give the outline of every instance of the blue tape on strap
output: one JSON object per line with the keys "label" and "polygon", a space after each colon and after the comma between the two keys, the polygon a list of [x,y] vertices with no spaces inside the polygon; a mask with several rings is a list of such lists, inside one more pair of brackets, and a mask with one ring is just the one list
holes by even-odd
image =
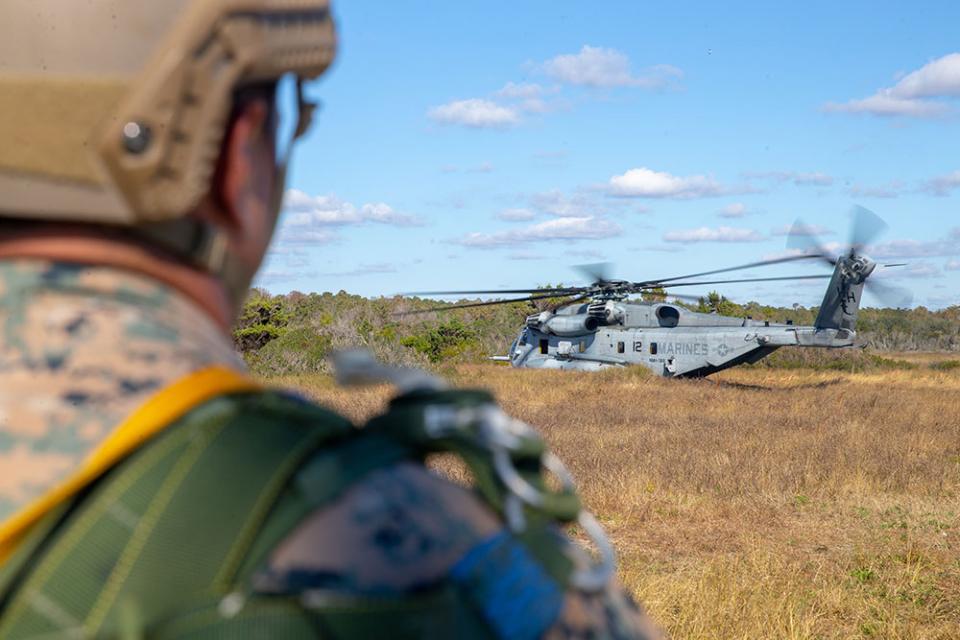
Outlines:
{"label": "blue tape on strap", "polygon": [[496,634],[501,638],[533,640],[542,636],[558,617],[563,605],[563,593],[521,543],[512,537],[509,532],[503,531],[471,548],[452,569],[451,578],[461,586],[469,598],[479,609]]}

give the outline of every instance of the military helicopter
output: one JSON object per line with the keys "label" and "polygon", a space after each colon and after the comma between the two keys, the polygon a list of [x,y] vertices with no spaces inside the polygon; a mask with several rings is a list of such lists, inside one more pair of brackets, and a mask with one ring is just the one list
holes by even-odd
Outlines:
{"label": "military helicopter", "polygon": [[[493,360],[508,361],[514,367],[595,371],[609,367],[641,365],[664,377],[702,377],[741,364],[757,362],[782,347],[852,348],[856,337],[855,325],[864,286],[878,264],[862,253],[862,248],[887,227],[877,215],[861,207],[854,207],[849,249],[837,257],[831,256],[798,219],[788,237],[788,248],[801,250],[799,254],[682,276],[640,281],[609,279],[604,265],[585,265],[580,268],[594,280],[590,285],[541,289],[450,291],[421,292],[413,295],[490,294],[528,294],[522,297],[433,308],[413,313],[448,310],[572,296],[561,304],[527,317],[507,356],[493,356]],[[814,279],[830,279],[813,327],[694,312],[668,302],[627,302],[632,295],[689,286]],[[702,281],[698,278],[738,270],[816,258],[832,266],[832,274]],[[872,281],[872,292],[891,306],[908,306],[911,299],[910,293]],[[692,297],[670,293],[679,299]]]}

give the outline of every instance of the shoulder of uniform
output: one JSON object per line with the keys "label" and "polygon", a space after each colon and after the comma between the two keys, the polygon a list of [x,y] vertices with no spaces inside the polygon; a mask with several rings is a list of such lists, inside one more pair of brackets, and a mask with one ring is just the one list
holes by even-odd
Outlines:
{"label": "shoulder of uniform", "polygon": [[[544,499],[542,509],[526,510],[519,529],[507,524],[503,474],[483,453],[491,444],[489,430],[501,421],[486,395],[450,392],[425,397],[407,396],[393,402],[389,411],[360,429],[347,426],[349,436],[321,447],[303,459],[277,504],[244,574],[255,594],[308,598],[320,593],[348,599],[393,597],[398,602],[422,593],[453,593],[502,637],[576,637],[601,629],[610,638],[658,638],[643,616],[613,579],[602,588],[579,589],[572,573],[591,574],[592,561],[559,528],[579,507],[574,495],[539,493]],[[556,471],[558,462],[543,463],[543,448],[531,434],[518,429],[517,446],[509,452],[521,480],[536,483],[535,471],[542,463]],[[469,489],[423,466],[425,455],[445,451],[461,456],[477,485]],[[281,396],[285,418],[294,407],[306,421],[319,420],[348,425],[342,418],[313,404]],[[447,426],[448,420],[464,422]]]}
{"label": "shoulder of uniform", "polygon": [[470,491],[413,462],[398,462],[370,472],[347,488],[332,502],[314,510],[277,545],[255,579],[258,588],[285,592],[330,588],[356,593],[402,592],[439,583],[467,551],[496,533],[502,526],[496,514]]}
{"label": "shoulder of uniform", "polygon": [[355,430],[349,420],[339,414],[312,401],[295,391],[283,389],[266,389],[248,393],[244,393],[224,397],[227,401],[235,403],[238,417],[268,417],[279,424],[304,425],[314,428],[325,427],[333,430],[337,433],[348,433]]}
{"label": "shoulder of uniform", "polygon": [[[558,583],[535,555],[529,544],[506,530],[500,517],[473,492],[414,462],[400,462],[367,474],[331,503],[312,512],[275,546],[252,579],[256,593],[280,595],[320,593],[337,593],[352,597],[405,597],[419,593],[428,593],[449,584],[459,588],[465,604],[478,613],[497,637],[581,638],[597,634],[614,639],[654,640],[662,636],[614,579],[602,589],[586,592]],[[558,529],[551,528],[540,538],[541,546],[552,546],[572,559],[580,569],[590,564],[590,558]]]}

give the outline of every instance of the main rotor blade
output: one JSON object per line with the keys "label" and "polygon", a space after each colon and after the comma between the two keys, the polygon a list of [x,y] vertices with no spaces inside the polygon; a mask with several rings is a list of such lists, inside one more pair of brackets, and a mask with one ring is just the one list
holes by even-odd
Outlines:
{"label": "main rotor blade", "polygon": [[739,279],[710,281],[702,281],[682,283],[667,284],[664,288],[669,289],[674,287],[689,286],[723,284],[758,282],[781,281],[823,279],[830,279],[832,275],[823,274],[819,275],[790,276],[761,278]]}
{"label": "main rotor blade", "polygon": [[552,304],[548,305],[547,310],[553,312],[563,306],[574,304],[590,297],[591,293],[587,292],[578,296],[568,299]]}
{"label": "main rotor blade", "polygon": [[858,252],[865,246],[887,229],[887,225],[881,218],[871,211],[861,206],[854,206],[852,209],[852,217],[850,243]]}
{"label": "main rotor blade", "polygon": [[668,278],[656,280],[651,280],[638,283],[634,283],[634,285],[644,286],[648,285],[655,286],[665,283],[690,278],[716,274],[757,267],[801,260],[807,260],[817,258],[817,255],[798,255],[754,262],[732,267]]}
{"label": "main rotor blade", "polygon": [[705,300],[707,296],[705,295],[677,294],[678,293],[667,292],[665,295],[665,301],[672,298],[683,300],[691,302],[698,302],[701,300]]}
{"label": "main rotor blade", "polygon": [[908,308],[912,302],[913,298],[912,292],[904,288],[885,284],[876,280],[868,279],[866,282],[866,289],[874,297],[887,307],[894,308]]}
{"label": "main rotor blade", "polygon": [[610,280],[609,275],[613,264],[609,262],[603,262],[601,263],[596,263],[577,265],[573,266],[573,268],[589,278],[591,283],[596,283]]}
{"label": "main rotor blade", "polygon": [[433,291],[405,292],[398,294],[404,296],[423,296],[446,295],[506,294],[527,293],[556,293],[569,292],[574,293],[582,291],[587,287],[556,287],[552,288],[507,289],[491,290],[473,290],[451,291]]}
{"label": "main rotor blade", "polygon": [[460,309],[505,304],[551,298],[557,297],[557,294],[549,294],[545,295],[531,296],[517,298],[489,301],[454,305],[443,307],[433,307],[425,309],[396,313],[395,316],[399,317],[436,312],[451,311]]}
{"label": "main rotor blade", "polygon": [[787,237],[786,246],[789,249],[794,249],[802,251],[804,255],[808,256],[819,257],[831,266],[835,266],[836,262],[815,235],[811,233],[809,225],[804,224],[799,217],[794,223],[789,232]]}

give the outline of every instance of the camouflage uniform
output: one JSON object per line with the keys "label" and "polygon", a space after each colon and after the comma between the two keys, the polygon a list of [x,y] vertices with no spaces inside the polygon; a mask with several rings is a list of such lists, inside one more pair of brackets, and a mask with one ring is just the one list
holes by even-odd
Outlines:
{"label": "camouflage uniform", "polygon": [[[3,510],[0,520],[64,479],[128,414],[159,389],[189,372],[213,365],[243,368],[228,340],[192,302],[166,286],[134,274],[98,267],[83,267],[37,261],[0,262],[3,316],[2,379],[4,419],[0,426],[0,460],[5,471],[0,482]],[[250,579],[253,589],[271,595],[311,593],[319,588],[346,596],[399,596],[423,592],[447,581],[465,556],[505,532],[501,518],[467,489],[439,478],[419,464],[401,460],[368,472],[327,505],[312,512],[282,537]],[[614,584],[595,594],[570,589],[562,597],[562,605],[543,637],[654,638],[657,632]],[[60,624],[71,619],[52,596],[31,614]],[[138,525],[142,518],[128,514],[119,502],[111,506],[111,517]],[[74,620],[77,637],[94,637],[82,618]],[[500,638],[520,632],[500,619]],[[566,547],[558,531],[553,541]]]}
{"label": "camouflage uniform", "polygon": [[126,417],[155,392],[191,371],[217,364],[242,370],[242,363],[226,337],[193,302],[153,280],[131,273],[100,267],[85,267],[32,260],[0,261],[0,447],[0,521],[63,480]]}

